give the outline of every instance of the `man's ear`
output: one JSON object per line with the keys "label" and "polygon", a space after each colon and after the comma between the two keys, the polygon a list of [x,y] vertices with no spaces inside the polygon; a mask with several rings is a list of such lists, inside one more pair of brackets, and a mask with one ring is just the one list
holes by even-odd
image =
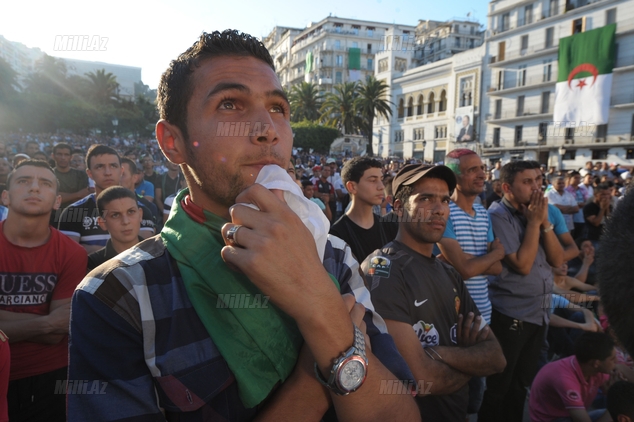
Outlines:
{"label": "man's ear", "polygon": [[157,139],[160,147],[163,153],[172,163],[179,164],[185,163],[187,155],[186,152],[186,142],[180,129],[179,128],[163,119],[162,119],[157,122],[155,130]]}
{"label": "man's ear", "polygon": [[8,192],[7,190],[4,190],[1,195],[2,203],[5,207],[9,207],[10,202]]}
{"label": "man's ear", "polygon": [[108,231],[106,223],[104,219],[100,216],[99,216],[97,220],[99,227],[104,231]]}
{"label": "man's ear", "polygon": [[504,193],[505,194],[511,193],[511,185],[503,182],[501,186]]}
{"label": "man's ear", "polygon": [[347,181],[349,182],[346,182],[345,186],[347,190],[350,194],[356,194],[357,190],[357,188],[356,190],[357,185],[356,183],[352,181]]}
{"label": "man's ear", "polygon": [[61,205],[62,201],[62,199],[61,195],[57,195],[57,196],[53,205],[53,210],[58,210]]}

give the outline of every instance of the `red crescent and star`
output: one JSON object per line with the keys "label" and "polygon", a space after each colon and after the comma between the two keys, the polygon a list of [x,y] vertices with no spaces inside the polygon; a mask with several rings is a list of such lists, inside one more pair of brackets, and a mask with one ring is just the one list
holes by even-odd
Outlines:
{"label": "red crescent and star", "polygon": [[[578,74],[583,72],[587,72],[592,74],[593,78],[592,82],[590,86],[594,85],[599,73],[598,69],[593,65],[589,63],[584,63],[577,66],[569,73],[568,78],[568,85],[571,89],[571,83],[574,77]],[[584,86],[587,86],[585,79],[580,79],[576,87],[583,89]]]}

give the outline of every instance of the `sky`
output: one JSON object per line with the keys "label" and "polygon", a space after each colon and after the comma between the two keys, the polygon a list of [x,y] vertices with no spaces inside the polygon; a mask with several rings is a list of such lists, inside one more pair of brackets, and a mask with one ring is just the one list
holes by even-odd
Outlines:
{"label": "sky", "polygon": [[[468,15],[486,26],[487,0],[327,0],[283,2],[266,2],[251,0],[183,0],[175,1],[153,0],[111,0],[107,2],[69,1],[32,1],[0,0],[2,15],[0,34],[9,40],[21,42],[29,47],[38,47],[48,55],[141,67],[143,82],[153,88],[157,87],[160,77],[171,61],[193,44],[201,33],[230,28],[239,30],[260,38],[265,37],[276,25],[303,28],[311,22],[317,22],[330,15],[340,17],[409,25],[416,25],[420,19],[445,21],[453,18],[464,19]],[[101,48],[96,51],[54,51],[56,36],[77,35],[88,36],[91,41]]]}

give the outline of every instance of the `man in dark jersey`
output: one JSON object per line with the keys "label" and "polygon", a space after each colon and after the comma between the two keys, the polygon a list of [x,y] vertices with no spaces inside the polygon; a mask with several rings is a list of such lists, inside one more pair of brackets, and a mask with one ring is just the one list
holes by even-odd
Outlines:
{"label": "man in dark jersey", "polygon": [[375,308],[383,316],[399,350],[407,362],[417,381],[417,399],[422,415],[431,421],[463,422],[467,416],[468,393],[468,381],[475,376],[481,377],[502,371],[506,364],[500,345],[479,312],[458,272],[452,267],[436,259],[432,253],[434,245],[442,239],[449,213],[450,195],[456,185],[455,175],[448,167],[411,164],[402,168],[393,181],[395,196],[394,208],[400,218],[399,230],[395,240],[366,258],[362,266]]}
{"label": "man in dark jersey", "polygon": [[373,213],[373,206],[381,204],[384,198],[384,186],[382,180],[382,165],[380,161],[367,157],[355,157],[344,165],[342,172],[342,178],[346,188],[350,195],[352,204],[343,216],[335,222],[331,228],[330,233],[344,240],[350,247],[357,260],[361,262],[371,253],[393,240],[398,229],[397,222],[382,222],[377,214]]}

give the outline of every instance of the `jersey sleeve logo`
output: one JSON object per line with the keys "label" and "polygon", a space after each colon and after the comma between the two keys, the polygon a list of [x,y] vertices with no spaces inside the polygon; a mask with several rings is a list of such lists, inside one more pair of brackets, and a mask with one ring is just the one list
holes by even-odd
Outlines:
{"label": "jersey sleeve logo", "polygon": [[389,277],[390,274],[391,264],[390,260],[388,258],[380,256],[375,256],[370,261],[370,267],[368,273],[369,275],[373,276],[375,275],[381,277]]}
{"label": "jersey sleeve logo", "polygon": [[569,400],[574,401],[579,401],[580,399],[580,393],[574,390],[569,390],[566,392],[566,396]]}

